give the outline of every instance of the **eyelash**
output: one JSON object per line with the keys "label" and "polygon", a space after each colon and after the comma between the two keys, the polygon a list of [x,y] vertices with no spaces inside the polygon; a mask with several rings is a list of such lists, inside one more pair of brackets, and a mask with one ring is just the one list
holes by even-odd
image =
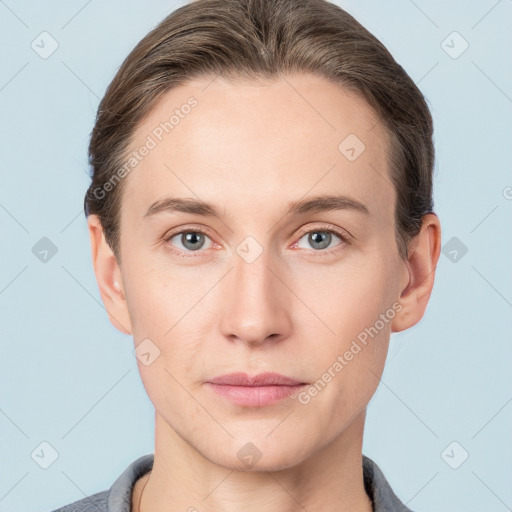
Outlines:
{"label": "eyelash", "polygon": [[[344,231],[336,229],[326,225],[321,225],[312,229],[302,230],[299,233],[297,241],[292,244],[296,245],[305,234],[316,232],[323,232],[333,234],[340,238],[341,242],[333,247],[326,249],[315,250],[311,249],[311,253],[318,253],[322,255],[330,254],[339,250],[345,245],[349,243],[350,238],[349,234]],[[163,237],[164,242],[168,243],[172,251],[184,258],[200,256],[205,250],[189,251],[184,251],[180,249],[177,249],[169,243],[171,239],[177,235],[188,233],[200,233],[209,237],[209,233],[205,230],[201,228],[190,227],[187,229],[182,229],[178,231],[174,231],[167,234]]]}

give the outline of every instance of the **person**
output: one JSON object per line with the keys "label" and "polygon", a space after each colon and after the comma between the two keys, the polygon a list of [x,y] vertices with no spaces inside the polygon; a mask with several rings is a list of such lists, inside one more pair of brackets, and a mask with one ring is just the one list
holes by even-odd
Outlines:
{"label": "person", "polygon": [[175,10],[144,37],[123,62],[100,103],[88,149],[93,175],[84,202],[96,279],[110,321],[124,334],[131,335],[142,383],[155,409],[155,450],[129,465],[109,489],[60,508],[58,512],[293,511],[381,512],[411,510],[396,496],[377,463],[362,453],[366,409],[383,373],[391,333],[405,330],[420,322],[429,301],[440,251],[441,224],[433,209],[433,122],[424,96],[386,48],[345,10],[325,0],[195,0]]}

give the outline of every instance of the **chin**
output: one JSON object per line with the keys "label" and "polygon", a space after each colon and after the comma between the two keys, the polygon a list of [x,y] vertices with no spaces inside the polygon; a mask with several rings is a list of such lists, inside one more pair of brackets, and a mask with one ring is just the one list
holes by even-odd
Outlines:
{"label": "chin", "polygon": [[226,444],[217,446],[222,447],[222,451],[203,455],[215,464],[225,467],[231,470],[246,472],[256,472],[279,471],[288,469],[296,466],[308,457],[305,451],[304,443],[285,445],[276,439],[271,441],[263,435],[261,439],[253,438],[253,441],[242,441],[235,439],[231,444],[232,449]]}

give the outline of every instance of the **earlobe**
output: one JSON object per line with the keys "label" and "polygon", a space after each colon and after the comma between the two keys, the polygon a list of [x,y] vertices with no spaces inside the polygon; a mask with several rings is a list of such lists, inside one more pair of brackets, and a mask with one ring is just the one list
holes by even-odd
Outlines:
{"label": "earlobe", "polygon": [[103,228],[97,215],[91,214],[87,220],[90,239],[92,260],[97,282],[102,300],[111,322],[117,329],[126,334],[132,334],[132,328],[125,296],[121,272],[115,256],[112,250],[105,239]]}
{"label": "earlobe", "polygon": [[440,253],[441,241],[441,228],[438,216],[432,213],[423,217],[421,229],[417,236],[410,242],[408,259],[404,263],[404,270],[401,295],[399,299],[402,309],[395,317],[392,323],[392,332],[399,332],[411,327],[420,321],[424,314],[433,288],[436,269]]}

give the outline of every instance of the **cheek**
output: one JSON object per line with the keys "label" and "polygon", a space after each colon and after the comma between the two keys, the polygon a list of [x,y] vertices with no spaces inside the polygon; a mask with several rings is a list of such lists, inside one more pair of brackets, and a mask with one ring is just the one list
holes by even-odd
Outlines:
{"label": "cheek", "polygon": [[[334,291],[330,290],[330,296],[337,299],[337,305],[331,309],[328,303],[322,311],[324,315],[323,319],[336,334],[328,333],[322,343],[309,342],[309,354],[312,358],[315,380],[299,402],[315,410],[315,420],[319,426],[332,425],[324,435],[336,434],[341,426],[349,424],[367,405],[378,386],[386,362],[391,324],[391,317],[386,321],[379,316],[387,311],[387,295],[384,283],[360,281],[353,277],[347,284],[358,284],[356,288]],[[310,327],[307,335],[310,340],[315,340]]]}
{"label": "cheek", "polygon": [[[175,273],[172,279],[160,270],[154,269],[136,272],[127,284],[127,300],[132,321],[134,342],[135,346],[151,341],[149,346],[158,355],[148,366],[137,360],[141,380],[148,395],[156,410],[161,411],[185,410],[184,404],[190,396],[184,391],[183,386],[191,393],[195,392],[197,369],[202,363],[200,322],[198,322],[197,313],[201,307],[200,299],[206,290],[203,286],[187,287],[189,279],[184,277],[182,273]],[[192,403],[187,406],[188,416],[198,414]]]}
{"label": "cheek", "polygon": [[192,273],[181,270],[172,271],[170,266],[167,270],[160,265],[141,260],[145,263],[126,262],[126,278],[125,283],[127,304],[132,322],[135,339],[152,335],[159,338],[170,336],[173,330],[181,321],[198,301],[204,292],[205,284],[195,279]]}
{"label": "cheek", "polygon": [[[320,322],[309,313],[301,318],[309,353],[314,355],[313,367],[316,380],[315,400],[326,416],[325,421],[347,413],[360,411],[375,392],[386,360],[391,324],[395,311],[392,307],[396,286],[392,263],[382,254],[366,261],[359,259],[352,265],[347,264],[337,272],[318,268],[307,273],[308,279],[298,281],[298,293],[308,305],[320,318]],[[336,402],[337,412],[332,409],[331,404]],[[318,333],[323,333],[320,341]]]}
{"label": "cheek", "polygon": [[[391,308],[395,297],[396,279],[393,273],[392,265],[384,256],[370,259],[349,261],[339,266],[339,270],[330,268],[309,266],[307,270],[296,273],[296,293],[311,310],[306,317],[300,316],[309,325],[314,322],[316,330],[326,336],[326,344],[340,350],[366,328],[372,325]],[[318,317],[311,315],[312,310]],[[306,275],[307,279],[300,277]]]}
{"label": "cheek", "polygon": [[[197,272],[194,276],[192,267],[172,271],[155,264],[147,264],[143,269],[141,265],[130,265],[126,262],[126,272],[129,277],[125,282],[127,304],[132,324],[134,341],[136,346],[148,337],[155,344],[159,352],[159,358],[155,360],[156,368],[165,363],[165,369],[158,370],[165,381],[171,377],[166,371],[171,372],[181,382],[180,376],[190,374],[193,364],[198,364],[203,356],[200,350],[201,341],[204,337],[204,331],[208,327],[204,307],[207,301],[203,299],[215,281],[215,277],[210,272],[210,278],[198,279]],[[155,371],[148,372],[147,367],[139,365],[143,379],[152,379]]]}

